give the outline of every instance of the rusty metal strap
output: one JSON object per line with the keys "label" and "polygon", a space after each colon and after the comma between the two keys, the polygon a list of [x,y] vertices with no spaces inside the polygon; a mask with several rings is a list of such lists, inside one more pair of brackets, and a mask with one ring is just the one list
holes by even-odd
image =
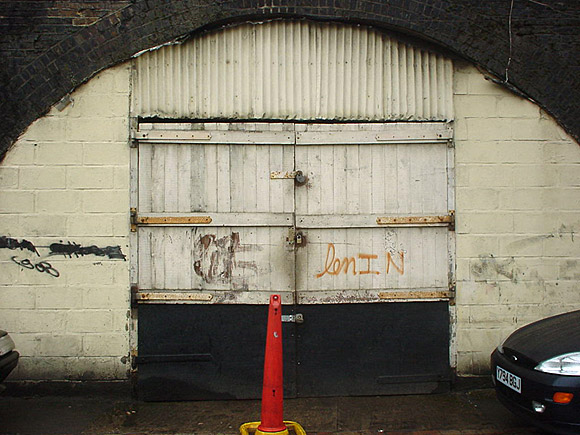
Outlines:
{"label": "rusty metal strap", "polygon": [[448,214],[450,215],[430,216],[414,216],[392,217],[377,217],[376,222],[379,225],[422,225],[438,225],[445,224],[454,226],[455,220],[454,212],[453,211]]}
{"label": "rusty metal strap", "polygon": [[379,292],[379,298],[382,299],[450,299],[454,297],[454,292],[450,291],[387,291],[383,292]]}
{"label": "rusty metal strap", "polygon": [[157,302],[166,301],[170,302],[187,301],[210,301],[214,298],[212,294],[204,293],[182,292],[144,292],[140,291],[135,294],[135,300],[139,302]]}
{"label": "rusty metal strap", "polygon": [[136,220],[138,224],[150,225],[173,224],[209,224],[212,222],[212,218],[209,216],[188,216],[178,217],[174,216],[160,217],[138,216]]}

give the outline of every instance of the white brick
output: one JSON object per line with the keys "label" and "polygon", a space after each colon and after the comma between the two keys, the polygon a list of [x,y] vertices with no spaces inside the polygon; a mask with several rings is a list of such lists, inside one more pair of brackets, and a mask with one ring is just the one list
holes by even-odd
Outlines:
{"label": "white brick", "polygon": [[34,193],[31,191],[10,191],[0,190],[0,213],[26,213],[34,211]]}
{"label": "white brick", "polygon": [[66,313],[66,331],[73,333],[81,333],[86,332],[91,333],[108,332],[112,331],[113,315],[110,310],[84,310],[80,311],[70,311]]}
{"label": "white brick", "polygon": [[475,71],[468,75],[468,90],[471,95],[489,95],[500,96],[509,95],[501,86],[491,81],[486,79],[483,75]]}
{"label": "white brick", "polygon": [[88,356],[116,356],[121,357],[128,354],[129,350],[128,335],[124,330],[125,333],[95,334],[88,334],[83,337],[83,355]]}
{"label": "white brick", "polygon": [[13,189],[18,187],[18,169],[13,167],[0,167],[0,189]]}
{"label": "white brick", "polygon": [[0,217],[0,234],[8,236],[15,233],[20,231],[20,227],[18,223],[19,221],[19,215],[14,215],[2,214]]}
{"label": "white brick", "polygon": [[1,164],[6,166],[27,165],[32,165],[34,162],[36,143],[24,140],[19,140],[10,148],[6,154],[4,159]]}
{"label": "white brick", "polygon": [[83,307],[88,309],[95,308],[109,309],[120,308],[129,308],[130,295],[128,287],[116,286],[105,286],[101,287],[85,288],[83,291]]}
{"label": "white brick", "polygon": [[571,165],[554,165],[554,169],[558,171],[559,177],[559,185],[564,186],[573,187],[580,186],[580,164],[573,164]]}
{"label": "white brick", "polygon": [[31,380],[64,380],[69,378],[66,358],[58,357],[46,357],[26,356],[19,359],[19,360],[15,375],[12,379]]}
{"label": "white brick", "polygon": [[463,166],[461,169],[468,172],[469,186],[474,187],[490,188],[491,187],[508,187],[513,186],[512,166],[503,165],[482,165],[472,164],[474,165]]}
{"label": "white brick", "polygon": [[544,165],[536,164],[534,165],[515,165],[512,167],[514,182],[517,186],[531,187],[556,185],[559,179],[558,168],[554,165]]}
{"label": "white brick", "polygon": [[499,285],[495,283],[475,282],[470,281],[466,282],[457,281],[457,292],[456,296],[458,305],[468,305],[491,304],[499,304],[499,300],[500,294],[499,289]]}
{"label": "white brick", "polygon": [[512,256],[521,257],[539,257],[543,255],[543,240],[545,239],[545,235],[534,236],[512,235],[506,235],[500,238],[500,244],[499,255],[506,257]]}
{"label": "white brick", "polygon": [[66,184],[66,179],[65,168],[46,166],[40,167],[21,167],[19,172],[20,188],[25,189],[49,189],[64,188]]}
{"label": "white brick", "polygon": [[500,190],[498,189],[470,188],[465,188],[461,187],[456,189],[456,198],[457,210],[483,210],[492,211],[498,209]]}
{"label": "white brick", "polygon": [[127,309],[123,310],[113,310],[113,323],[112,330],[118,333],[122,333],[123,332],[127,333],[129,329],[130,310]]}
{"label": "white brick", "polygon": [[80,335],[62,334],[56,334],[52,335],[39,335],[38,338],[39,341],[38,356],[61,356],[65,357],[70,356],[77,356],[81,353],[82,345],[82,338]]}
{"label": "white brick", "polygon": [[580,188],[574,187],[569,188],[548,188],[543,191],[543,203],[547,209],[566,210],[572,211],[573,210],[580,210]]}
{"label": "white brick", "polygon": [[478,257],[481,255],[487,255],[497,253],[499,249],[499,242],[497,236],[489,236],[457,235],[457,240],[456,244],[457,256],[461,258],[472,257]]}
{"label": "white brick", "polygon": [[83,209],[85,212],[124,213],[130,209],[129,204],[129,192],[125,190],[100,190],[96,191],[85,191],[82,198],[83,204]]}
{"label": "white brick", "polygon": [[66,138],[67,123],[67,119],[57,118],[48,116],[39,119],[29,126],[25,133],[25,137],[27,141],[37,141],[38,143],[49,142],[62,141]]}
{"label": "white brick", "polygon": [[67,232],[70,237],[102,236],[113,236],[112,220],[110,217],[98,215],[79,215],[77,216],[67,218]]}
{"label": "white brick", "polygon": [[[512,136],[512,132],[514,120],[503,118],[470,118],[466,120],[469,140],[476,141],[490,141],[511,140],[513,137],[521,140],[524,137]],[[522,122],[524,121],[518,120],[516,122]]]}
{"label": "white brick", "polygon": [[115,261],[105,261],[100,257],[85,257],[84,260],[77,259],[73,262],[68,262],[66,270],[66,284],[72,286],[82,286],[87,285],[92,286],[111,285],[114,281],[113,277],[114,275],[113,269],[115,266],[111,263]]}
{"label": "white brick", "polygon": [[[23,267],[8,259],[8,260],[0,262],[0,286],[7,285],[27,286],[46,285],[54,285],[57,278],[45,272],[40,272],[34,269]],[[11,256],[15,256],[14,260],[20,262],[26,259],[30,260],[33,265],[47,260],[38,259],[34,254],[29,255],[25,252],[14,252]],[[56,270],[59,270],[59,264],[50,259],[50,262]]]}
{"label": "white brick", "polygon": [[66,140],[72,142],[91,142],[95,143],[104,142],[109,142],[128,141],[129,136],[128,125],[128,121],[124,119],[114,118],[115,119],[99,118],[77,118],[70,120]]}
{"label": "white brick", "polygon": [[497,117],[498,115],[497,107],[498,97],[494,95],[473,95],[458,95],[454,97],[455,111],[463,117],[470,118],[476,117],[481,118]]}
{"label": "white brick", "polygon": [[71,358],[67,359],[66,370],[67,376],[72,379],[79,380],[114,380],[118,379],[127,380],[128,374],[129,366],[122,363],[121,358],[117,357],[83,357],[81,358]]}
{"label": "white brick", "polygon": [[459,233],[484,234],[491,234],[512,233],[514,229],[513,218],[513,214],[499,211],[501,212],[480,212],[472,213],[460,212],[456,213],[456,231]]}
{"label": "white brick", "polygon": [[35,333],[40,331],[47,332],[61,331],[64,326],[65,314],[60,312],[44,310],[26,310],[0,309],[0,316],[3,324],[2,328],[10,333],[14,332],[25,333]]}
{"label": "white brick", "polygon": [[20,217],[20,224],[22,228],[26,233],[26,235],[30,237],[35,236],[54,236],[56,237],[60,236],[66,232],[66,221],[64,216],[60,215],[24,215]]}
{"label": "white brick", "polygon": [[0,286],[0,308],[5,309],[11,308],[18,309],[31,309],[35,308],[35,290],[31,288],[27,287]]}
{"label": "white brick", "polygon": [[104,118],[127,117],[129,113],[129,100],[128,95],[118,94],[109,94],[97,95],[85,93],[75,98],[74,103],[74,109],[70,116],[73,117],[88,117],[92,118],[97,117]]}
{"label": "white brick", "polygon": [[468,349],[471,351],[486,353],[488,357],[501,341],[503,337],[502,331],[498,329],[469,329],[459,328],[457,332],[457,342],[460,349]]}
{"label": "white brick", "polygon": [[[47,191],[38,191],[36,194],[36,208],[37,212],[50,214],[63,213],[72,213],[80,211],[81,207],[81,194],[79,191],[69,190],[49,190]],[[59,234],[64,234],[64,231]]]}
{"label": "white brick", "polygon": [[511,122],[513,139],[518,140],[537,140],[554,139],[558,136],[554,128],[553,123],[543,123],[539,120],[534,118],[526,119],[517,118],[509,121]]}
{"label": "white brick", "polygon": [[495,141],[485,142],[477,142],[464,140],[462,141],[456,141],[455,145],[456,149],[456,154],[455,158],[456,164],[467,163],[496,163],[501,160],[502,146]]}
{"label": "white brick", "polygon": [[82,143],[74,143],[58,142],[56,143],[42,143],[37,147],[35,160],[37,164],[44,165],[78,165],[82,164]]}
{"label": "white brick", "polygon": [[72,309],[81,307],[82,303],[82,290],[77,288],[43,287],[36,290],[37,297],[36,302],[37,309]]}
{"label": "white brick", "polygon": [[523,98],[512,95],[507,95],[498,98],[498,105],[497,103],[498,114],[500,117],[521,118],[531,118],[539,120],[540,116],[540,109],[538,105]]}
{"label": "white brick", "polygon": [[500,192],[500,209],[506,210],[536,211],[546,207],[544,200],[546,193],[544,188],[538,187],[520,187],[522,188],[505,189]]}
{"label": "white brick", "polygon": [[74,189],[78,188],[85,189],[112,189],[114,181],[114,171],[112,167],[102,167],[96,166],[94,167],[88,167],[68,168],[67,175],[67,187]]}
{"label": "white brick", "polygon": [[114,172],[114,187],[117,189],[122,189],[128,192],[130,187],[130,177],[129,164],[121,167],[115,167]]}
{"label": "white brick", "polygon": [[123,165],[128,166],[130,149],[127,142],[113,142],[115,143],[97,144],[92,143],[84,145],[84,165]]}
{"label": "white brick", "polygon": [[545,300],[545,285],[541,280],[537,282],[528,282],[523,285],[519,283],[505,282],[500,284],[500,304],[534,304],[541,305]]}
{"label": "white brick", "polygon": [[38,351],[39,339],[37,338],[37,334],[25,333],[25,334],[10,332],[10,335],[13,340],[15,344],[15,349],[20,353],[21,357],[26,356],[31,356],[36,355]]}

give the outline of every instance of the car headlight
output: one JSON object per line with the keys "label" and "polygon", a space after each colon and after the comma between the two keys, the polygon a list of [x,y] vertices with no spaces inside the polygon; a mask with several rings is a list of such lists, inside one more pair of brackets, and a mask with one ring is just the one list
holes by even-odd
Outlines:
{"label": "car headlight", "polygon": [[574,376],[580,376],[580,352],[575,352],[558,356],[542,362],[535,367],[535,370],[547,373]]}

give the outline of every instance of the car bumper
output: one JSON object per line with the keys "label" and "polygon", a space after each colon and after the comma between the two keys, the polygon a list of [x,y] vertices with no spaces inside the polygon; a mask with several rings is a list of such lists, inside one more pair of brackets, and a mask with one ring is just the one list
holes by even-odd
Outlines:
{"label": "car bumper", "polygon": [[[528,419],[542,428],[562,434],[580,434],[580,377],[574,376],[562,376],[544,373],[519,366],[510,360],[504,355],[495,350],[492,354],[491,359],[492,376],[497,396],[501,403],[513,412]],[[521,393],[516,392],[498,381],[496,375],[498,366],[521,378]],[[552,398],[555,392],[565,392],[575,394],[570,404],[559,404],[553,402]],[[545,406],[543,413],[536,412],[533,406],[533,401]]]}
{"label": "car bumper", "polygon": [[19,357],[19,353],[15,351],[12,351],[0,357],[0,382],[4,380],[11,372],[17,365]]}

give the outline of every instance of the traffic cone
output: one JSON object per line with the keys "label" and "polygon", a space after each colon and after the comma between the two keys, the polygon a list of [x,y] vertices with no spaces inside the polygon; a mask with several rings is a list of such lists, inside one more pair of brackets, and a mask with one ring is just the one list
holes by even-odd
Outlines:
{"label": "traffic cone", "polygon": [[246,435],[253,433],[260,435],[288,435],[291,428],[298,435],[306,435],[304,429],[297,423],[283,420],[283,357],[282,334],[282,308],[280,295],[275,294],[270,297],[268,316],[266,343],[262,397],[261,422],[244,423],[240,428],[240,435]]}

